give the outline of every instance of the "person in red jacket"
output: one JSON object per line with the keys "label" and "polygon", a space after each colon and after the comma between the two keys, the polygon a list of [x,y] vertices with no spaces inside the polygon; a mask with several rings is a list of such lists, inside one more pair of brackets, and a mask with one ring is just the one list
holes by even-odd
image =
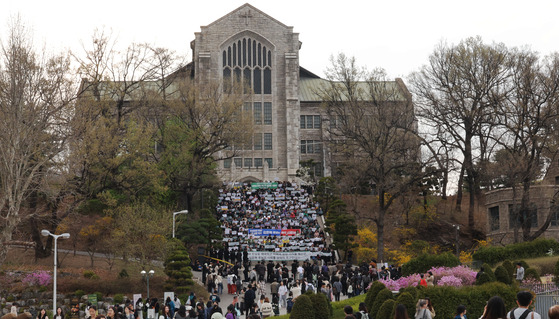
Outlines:
{"label": "person in red jacket", "polygon": [[424,274],[420,274],[421,279],[420,280],[419,285],[426,287],[428,286],[427,282],[424,277]]}

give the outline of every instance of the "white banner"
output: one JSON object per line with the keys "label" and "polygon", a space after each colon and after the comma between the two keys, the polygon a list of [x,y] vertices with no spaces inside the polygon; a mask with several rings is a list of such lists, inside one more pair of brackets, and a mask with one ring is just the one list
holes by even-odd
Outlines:
{"label": "white banner", "polygon": [[331,253],[313,252],[306,251],[304,252],[298,251],[300,252],[279,252],[257,251],[248,251],[248,260],[271,260],[276,261],[299,260],[310,260],[314,256],[331,256]]}

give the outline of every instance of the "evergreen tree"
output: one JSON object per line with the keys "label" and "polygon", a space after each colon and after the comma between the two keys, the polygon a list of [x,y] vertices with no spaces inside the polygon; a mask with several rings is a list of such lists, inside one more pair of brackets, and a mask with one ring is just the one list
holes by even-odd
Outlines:
{"label": "evergreen tree", "polygon": [[170,251],[164,263],[165,273],[168,277],[165,287],[166,289],[174,291],[179,294],[186,293],[194,283],[192,279],[192,274],[190,266],[190,260],[189,255],[183,244],[177,239],[173,239],[170,243]]}

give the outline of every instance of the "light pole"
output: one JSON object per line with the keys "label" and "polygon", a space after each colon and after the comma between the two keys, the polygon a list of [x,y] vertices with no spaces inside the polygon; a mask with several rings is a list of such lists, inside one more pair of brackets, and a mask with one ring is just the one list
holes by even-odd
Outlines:
{"label": "light pole", "polygon": [[154,270],[149,270],[151,271],[147,272],[144,270],[142,270],[141,273],[144,278],[146,278],[147,284],[147,301],[145,302],[149,302],[149,278],[153,276],[154,274]]}
{"label": "light pole", "polygon": [[57,277],[57,241],[59,237],[66,239],[70,238],[70,234],[69,233],[65,233],[57,235],[54,234],[47,230],[43,229],[41,232],[42,235],[46,237],[47,236],[52,236],[54,239],[54,262],[53,295],[53,314],[56,314],[56,309],[57,309],[56,305]]}
{"label": "light pole", "polygon": [[173,223],[172,238],[175,238],[175,223],[176,215],[181,214],[187,214],[188,212],[188,210],[181,210],[183,211],[175,212],[173,214]]}
{"label": "light pole", "polygon": [[455,228],[456,232],[456,254],[458,258],[460,256],[459,243],[459,234],[460,226],[458,225],[454,225],[453,223],[453,228]]}

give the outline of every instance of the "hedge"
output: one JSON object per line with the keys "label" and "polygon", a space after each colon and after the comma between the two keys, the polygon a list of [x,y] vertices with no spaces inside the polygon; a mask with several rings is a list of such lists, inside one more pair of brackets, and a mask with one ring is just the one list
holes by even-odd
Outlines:
{"label": "hedge", "polygon": [[[394,297],[392,293],[389,289],[385,288],[378,293],[376,297],[372,307],[368,309],[370,314],[374,318],[381,318],[377,316],[377,314],[381,307],[386,300],[393,299]],[[392,307],[388,313],[389,316],[390,314],[392,309]]]}
{"label": "hedge", "polygon": [[407,276],[416,273],[424,273],[433,267],[445,266],[448,267],[454,267],[460,265],[460,260],[456,256],[449,252],[444,253],[435,255],[425,254],[421,255],[416,258],[412,259],[408,263],[403,264],[402,269],[402,275]]}
{"label": "hedge", "polygon": [[289,317],[291,319],[303,319],[314,318],[314,308],[310,298],[305,294],[303,294],[296,298],[296,299]]}
{"label": "hedge", "polygon": [[496,282],[493,282],[479,286],[470,286],[458,288],[447,286],[438,286],[425,288],[419,290],[421,298],[429,297],[436,312],[436,318],[453,318],[455,315],[456,307],[461,304],[467,305],[468,317],[473,318],[479,318],[482,314],[487,301],[492,297],[496,295],[500,296],[505,302],[505,308],[509,310],[516,307],[516,297],[517,289],[502,283]]}
{"label": "hedge", "polygon": [[[322,293],[315,293],[317,294],[313,294],[309,295],[309,297],[313,306],[314,310],[314,317],[316,319],[325,319],[330,318],[332,317],[331,308],[328,301],[326,297],[327,296]],[[307,317],[310,318],[314,318],[310,316],[309,316]]]}
{"label": "hedge", "polygon": [[516,259],[541,257],[546,255],[551,248],[554,251],[559,251],[559,242],[553,239],[540,238],[533,241],[513,244],[502,247],[497,247],[493,246],[489,247],[482,247],[473,254],[473,259],[476,260],[491,264],[495,264],[506,259],[512,260]]}
{"label": "hedge", "polygon": [[386,299],[388,300],[384,301],[376,315],[375,315],[371,318],[384,318],[388,319],[393,318],[392,313],[397,304],[396,304],[395,300],[391,299]]}
{"label": "hedge", "polygon": [[414,311],[416,306],[417,301],[416,297],[407,292],[403,292],[398,295],[398,296],[394,305],[394,307],[391,315],[390,318],[393,318],[395,313],[396,307],[399,304],[403,304],[406,308],[408,314],[413,314]]}
{"label": "hedge", "polygon": [[505,267],[501,265],[496,268],[494,273],[495,273],[496,280],[505,284],[511,284],[512,278],[512,274],[509,274],[509,272]]}
{"label": "hedge", "polygon": [[374,281],[371,286],[367,292],[365,299],[365,305],[370,313],[372,309],[377,295],[381,290],[386,289],[386,286],[379,281]]}

